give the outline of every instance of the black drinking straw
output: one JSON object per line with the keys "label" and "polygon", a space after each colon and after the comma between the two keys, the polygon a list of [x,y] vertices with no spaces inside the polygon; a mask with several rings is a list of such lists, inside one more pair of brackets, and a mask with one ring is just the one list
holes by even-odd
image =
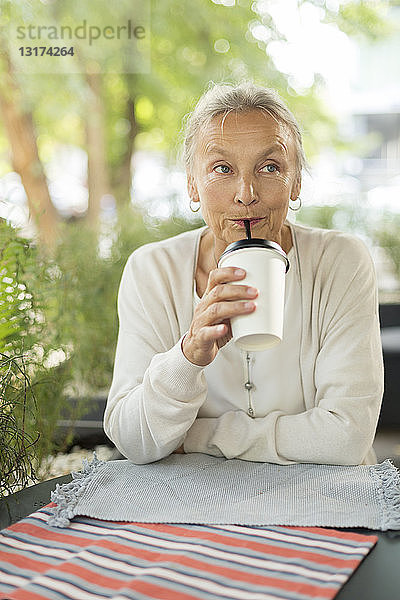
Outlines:
{"label": "black drinking straw", "polygon": [[246,232],[247,239],[249,239],[250,240],[252,236],[251,237],[251,233],[250,220],[246,219],[244,221]]}

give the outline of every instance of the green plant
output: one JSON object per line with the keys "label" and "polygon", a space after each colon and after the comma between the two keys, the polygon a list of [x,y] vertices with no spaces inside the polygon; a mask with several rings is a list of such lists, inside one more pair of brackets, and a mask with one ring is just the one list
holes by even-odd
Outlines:
{"label": "green plant", "polygon": [[35,324],[36,316],[33,296],[30,289],[31,283],[31,275],[36,268],[35,259],[30,250],[29,242],[17,236],[15,231],[3,221],[0,221],[0,351],[7,350],[11,352],[21,353],[24,338],[26,334]]}
{"label": "green plant", "polygon": [[36,456],[35,447],[40,435],[27,430],[29,418],[35,418],[36,408],[36,402],[26,369],[24,358],[22,355],[11,357],[1,352],[0,357],[0,489],[0,498],[32,483],[35,478],[35,470]]}
{"label": "green plant", "polygon": [[[27,479],[23,474],[25,467],[32,474],[43,457],[55,448],[54,433],[64,399],[63,394],[66,378],[65,368],[48,366],[47,361],[57,346],[44,315],[44,309],[51,294],[49,289],[48,262],[30,241],[19,236],[18,232],[2,220],[0,226],[0,351],[2,359],[0,367],[1,387],[1,426],[3,430],[0,478],[8,486],[26,485]],[[67,436],[57,442],[62,448],[68,443]],[[13,456],[15,464],[11,469]]]}
{"label": "green plant", "polygon": [[33,296],[28,289],[24,276],[25,266],[28,271],[34,266],[28,251],[29,244],[24,240],[17,237],[13,229],[1,220],[0,225],[0,496],[13,491],[17,488],[26,485],[34,476],[35,446],[39,438],[33,427],[36,411],[36,404],[29,376],[27,372],[26,357],[24,353],[24,333],[34,326]]}

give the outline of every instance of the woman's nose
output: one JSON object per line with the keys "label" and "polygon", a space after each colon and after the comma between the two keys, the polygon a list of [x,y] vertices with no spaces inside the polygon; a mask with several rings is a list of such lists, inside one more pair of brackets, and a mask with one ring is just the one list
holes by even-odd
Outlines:
{"label": "woman's nose", "polygon": [[257,200],[257,196],[254,187],[253,183],[251,181],[245,182],[247,181],[242,180],[238,190],[235,197],[235,202],[240,203],[245,205],[249,205]]}

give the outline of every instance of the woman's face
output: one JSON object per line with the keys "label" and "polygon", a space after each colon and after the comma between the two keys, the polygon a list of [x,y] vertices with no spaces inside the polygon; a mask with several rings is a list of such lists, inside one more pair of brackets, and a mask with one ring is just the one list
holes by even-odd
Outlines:
{"label": "woman's face", "polygon": [[223,115],[218,115],[207,125],[203,127],[198,138],[194,157],[192,173],[188,173],[188,193],[193,202],[200,202],[203,218],[214,234],[217,248],[222,251],[229,243],[245,237],[244,219],[251,219],[252,237],[270,239],[281,243],[281,230],[288,211],[289,200],[297,198],[300,192],[300,174],[297,166],[295,144],[291,133],[287,126],[276,120],[263,110],[253,110],[246,113],[230,112],[223,121]]}

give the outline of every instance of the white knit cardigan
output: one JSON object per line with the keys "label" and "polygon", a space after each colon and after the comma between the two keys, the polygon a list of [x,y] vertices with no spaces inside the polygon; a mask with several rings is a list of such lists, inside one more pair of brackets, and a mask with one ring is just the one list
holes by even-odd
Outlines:
{"label": "white knit cardigan", "polygon": [[216,418],[198,418],[198,412],[207,396],[207,383],[203,368],[188,361],[182,353],[181,340],[188,329],[193,315],[193,283],[200,237],[206,228],[190,231],[164,241],[145,245],[133,252],[127,262],[120,285],[118,308],[120,323],[113,378],[104,418],[105,431],[123,455],[138,464],[156,461],[172,452],[183,443],[186,452],[202,452],[218,456],[281,464],[300,462],[352,465],[376,463],[372,447],[383,394],[383,366],[378,315],[378,304],[374,266],[367,248],[359,239],[339,232],[294,225],[289,222],[300,275],[302,328],[299,366],[306,411],[289,415],[277,409],[262,417],[251,418],[242,410],[229,411]]}

